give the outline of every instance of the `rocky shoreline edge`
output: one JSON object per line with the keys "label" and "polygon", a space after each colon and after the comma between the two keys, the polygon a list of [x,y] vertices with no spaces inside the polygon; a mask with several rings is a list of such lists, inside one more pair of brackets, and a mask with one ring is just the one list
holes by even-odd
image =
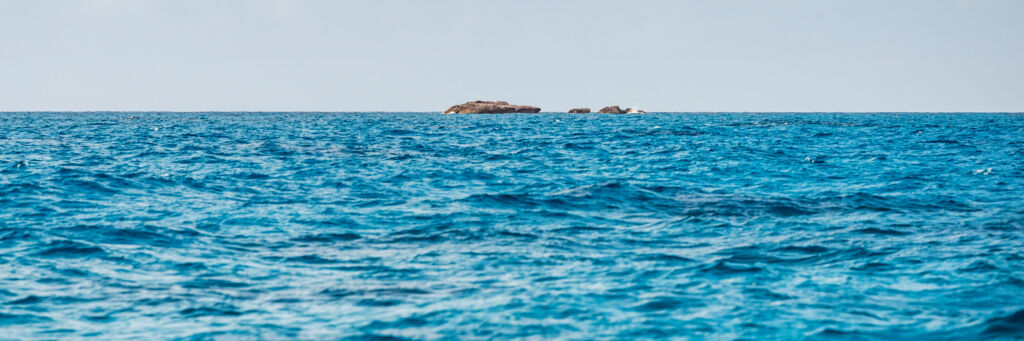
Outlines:
{"label": "rocky shoreline edge", "polygon": [[[514,105],[504,101],[484,101],[478,100],[452,106],[443,112],[445,114],[493,114],[516,113],[538,113],[542,110],[538,107],[525,105]],[[599,114],[634,114],[647,113],[637,108],[627,108],[623,109],[618,106],[607,106],[596,112]],[[591,113],[591,109],[585,107],[568,110],[569,114],[582,114]]]}

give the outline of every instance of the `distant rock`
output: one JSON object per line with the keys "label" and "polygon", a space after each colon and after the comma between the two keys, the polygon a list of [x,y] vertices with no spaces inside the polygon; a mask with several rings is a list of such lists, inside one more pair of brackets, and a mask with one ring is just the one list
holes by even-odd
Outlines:
{"label": "distant rock", "polygon": [[598,113],[609,114],[623,114],[627,112],[623,110],[618,106],[606,106],[598,111]]}
{"label": "distant rock", "polygon": [[629,108],[623,109],[618,106],[607,106],[598,111],[598,113],[623,114],[635,114],[646,113],[646,112],[637,108]]}
{"label": "distant rock", "polygon": [[591,112],[590,108],[575,108],[570,110],[567,112],[571,114],[575,114],[590,113]]}
{"label": "distant rock", "polygon": [[512,105],[504,101],[478,101],[480,100],[453,106],[443,112],[446,114],[460,114],[483,113],[488,114],[511,113],[538,113],[541,109],[533,106],[517,105]]}

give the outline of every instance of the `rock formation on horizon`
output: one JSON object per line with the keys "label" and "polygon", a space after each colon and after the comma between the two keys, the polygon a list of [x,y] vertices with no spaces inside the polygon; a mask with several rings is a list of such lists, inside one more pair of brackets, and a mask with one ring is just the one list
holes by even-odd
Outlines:
{"label": "rock formation on horizon", "polygon": [[592,112],[590,108],[575,108],[568,111],[568,113],[572,114],[577,114],[588,113]]}
{"label": "rock formation on horizon", "polygon": [[511,113],[538,113],[541,109],[533,106],[517,105],[512,105],[504,101],[479,101],[467,102],[463,104],[453,106],[443,112],[446,114],[462,114],[481,113],[488,114]]}
{"label": "rock formation on horizon", "polygon": [[622,114],[633,113],[631,114],[640,113],[646,113],[646,112],[637,108],[629,108],[623,109],[618,106],[607,106],[598,111],[598,113]]}
{"label": "rock formation on horizon", "polygon": [[598,113],[611,114],[622,114],[626,113],[626,111],[621,109],[619,106],[606,106],[598,111]]}

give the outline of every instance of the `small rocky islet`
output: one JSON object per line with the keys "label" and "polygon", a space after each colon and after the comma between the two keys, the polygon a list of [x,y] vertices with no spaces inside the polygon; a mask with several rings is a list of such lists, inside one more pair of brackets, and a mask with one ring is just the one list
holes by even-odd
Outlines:
{"label": "small rocky islet", "polygon": [[539,113],[541,109],[538,107],[522,105],[513,105],[503,101],[479,101],[467,102],[463,104],[453,106],[443,112],[445,114],[465,114],[480,113],[491,114],[514,113]]}
{"label": "small rocky islet", "polygon": [[623,109],[618,106],[608,106],[599,110],[598,113],[611,114],[627,114],[646,113],[646,112],[637,108],[629,108]]}
{"label": "small rocky islet", "polygon": [[[538,113],[542,110],[538,107],[525,105],[514,105],[504,101],[486,101],[478,100],[452,106],[443,112],[445,114],[494,114],[517,113]],[[600,114],[630,114],[647,113],[637,108],[627,108],[623,109],[618,106],[607,106],[596,112]],[[571,114],[582,114],[591,113],[591,109],[586,107],[581,108],[575,108],[568,111]]]}

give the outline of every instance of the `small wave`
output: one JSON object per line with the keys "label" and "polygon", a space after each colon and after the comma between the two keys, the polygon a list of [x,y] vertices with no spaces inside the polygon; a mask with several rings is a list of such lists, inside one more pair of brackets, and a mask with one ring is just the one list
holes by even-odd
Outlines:
{"label": "small wave", "polygon": [[844,339],[855,340],[868,339],[865,334],[858,331],[850,331],[836,328],[832,327],[825,327],[816,332],[810,334],[815,337],[821,337],[827,339]]}
{"label": "small wave", "polygon": [[277,225],[278,221],[275,219],[265,217],[251,216],[244,216],[240,217],[235,217],[226,219],[221,222],[220,225],[225,226],[233,226],[250,227],[254,226],[263,227],[271,227]]}
{"label": "small wave", "polygon": [[31,324],[44,323],[54,321],[50,318],[42,315],[26,314],[13,314],[0,312],[0,325],[14,327],[26,324]]}
{"label": "small wave", "polygon": [[289,262],[309,264],[317,265],[326,264],[335,264],[340,263],[340,261],[332,259],[323,258],[318,255],[314,255],[309,255],[297,256],[291,257],[287,257],[282,260]]}
{"label": "small wave", "polygon": [[852,232],[864,234],[884,235],[893,236],[906,236],[912,233],[907,232],[888,229],[884,229],[871,227],[872,228],[866,228],[854,230]]}
{"label": "small wave", "polygon": [[106,195],[121,194],[120,190],[108,187],[96,181],[86,180],[65,180],[64,185],[78,192],[91,193],[96,193]]}
{"label": "small wave", "polygon": [[936,139],[934,140],[929,140],[924,142],[924,143],[935,144],[959,144],[960,142],[956,140],[946,139]]}
{"label": "small wave", "polygon": [[808,246],[787,246],[775,249],[773,251],[790,252],[796,252],[808,254],[818,254],[826,252],[831,249],[821,246],[817,245],[810,245]]}
{"label": "small wave", "polygon": [[998,271],[1000,270],[998,267],[987,261],[983,261],[979,260],[957,270],[957,272],[964,273],[982,273]]}
{"label": "small wave", "polygon": [[368,333],[346,337],[340,340],[347,341],[408,341],[413,339],[405,337],[383,334]]}
{"label": "small wave", "polygon": [[796,299],[797,297],[792,296],[778,293],[773,291],[766,288],[756,288],[748,288],[743,290],[744,294],[748,295],[754,298],[762,300],[766,300],[775,302],[780,301]]}
{"label": "small wave", "polygon": [[181,263],[175,263],[171,265],[171,269],[172,268],[178,271],[187,273],[198,272],[208,270],[206,264],[198,262],[183,262]]}
{"label": "small wave", "polygon": [[815,198],[826,202],[837,203],[838,208],[842,209],[863,210],[869,210],[879,212],[890,212],[899,211],[894,207],[899,207],[900,203],[895,201],[893,198],[862,192],[857,193],[832,197],[827,197]]}
{"label": "small wave", "polygon": [[106,252],[100,247],[88,245],[83,243],[67,240],[48,243],[43,250],[36,253],[37,256],[46,257],[73,258],[96,256],[101,256],[106,255]]}
{"label": "small wave", "polygon": [[736,264],[731,264],[725,261],[716,261],[713,265],[705,267],[699,271],[701,272],[715,275],[734,275],[754,273],[758,273],[764,271],[763,268],[756,266],[744,266]]}
{"label": "small wave", "polygon": [[990,319],[983,324],[984,328],[982,334],[988,336],[998,336],[1019,337],[1024,334],[1024,310],[1020,310],[1008,315]]}
{"label": "small wave", "polygon": [[29,167],[29,161],[25,160],[20,161],[16,162],[10,166],[9,165],[9,169],[16,170],[20,170],[25,169]]}
{"label": "small wave", "polygon": [[30,242],[35,241],[38,237],[37,231],[29,229],[14,229],[6,230],[0,227],[0,246],[11,246],[20,242]]}
{"label": "small wave", "polygon": [[241,316],[242,314],[237,307],[229,305],[222,305],[218,306],[210,306],[192,307],[184,309],[179,312],[180,314],[191,318],[209,316]]}
{"label": "small wave", "polygon": [[350,241],[357,240],[362,238],[360,235],[352,233],[323,233],[319,234],[313,234],[296,237],[291,239],[293,241],[303,243],[328,243]]}
{"label": "small wave", "polygon": [[37,296],[32,295],[22,298],[9,301],[4,304],[11,305],[28,305],[37,304],[43,301],[43,299]]}
{"label": "small wave", "polygon": [[869,262],[862,265],[851,268],[852,270],[861,271],[869,271],[873,272],[880,271],[886,271],[896,269],[892,264],[879,262]]}
{"label": "small wave", "polygon": [[817,164],[824,164],[828,158],[828,156],[826,155],[817,155],[815,156],[807,156],[802,160],[806,163]]}
{"label": "small wave", "polygon": [[659,298],[652,299],[636,307],[637,310],[650,312],[651,311],[657,311],[674,310],[688,305],[689,302],[673,297],[661,297]]}
{"label": "small wave", "polygon": [[774,215],[786,217],[795,216],[808,215],[815,214],[816,212],[808,210],[804,210],[800,208],[795,206],[779,205],[773,205],[768,208],[768,212]]}
{"label": "small wave", "polygon": [[669,254],[657,253],[655,254],[643,254],[636,257],[637,261],[650,261],[661,262],[671,264],[677,264],[692,263],[696,260],[685,257]]}
{"label": "small wave", "polygon": [[152,245],[159,246],[170,246],[179,244],[177,240],[165,234],[155,231],[156,228],[147,226],[142,226],[135,228],[128,228],[124,229],[105,227],[98,228],[105,243],[118,244]]}
{"label": "small wave", "polygon": [[243,288],[251,286],[248,284],[230,280],[214,278],[199,278],[182,283],[182,287],[192,289],[200,289],[223,288]]}
{"label": "small wave", "polygon": [[617,181],[608,181],[597,184],[585,185],[548,193],[547,196],[560,197],[570,197],[579,198],[592,196],[602,191],[609,190],[615,191],[625,187],[623,184]]}
{"label": "small wave", "polygon": [[391,129],[384,132],[383,133],[383,134],[388,135],[393,135],[400,136],[409,135],[420,134],[417,132],[412,130],[402,129]]}
{"label": "small wave", "polygon": [[326,289],[320,292],[321,294],[337,298],[343,298],[352,296],[361,297],[402,297],[416,295],[424,295],[432,293],[428,290],[417,288],[391,287],[386,288],[360,289]]}

